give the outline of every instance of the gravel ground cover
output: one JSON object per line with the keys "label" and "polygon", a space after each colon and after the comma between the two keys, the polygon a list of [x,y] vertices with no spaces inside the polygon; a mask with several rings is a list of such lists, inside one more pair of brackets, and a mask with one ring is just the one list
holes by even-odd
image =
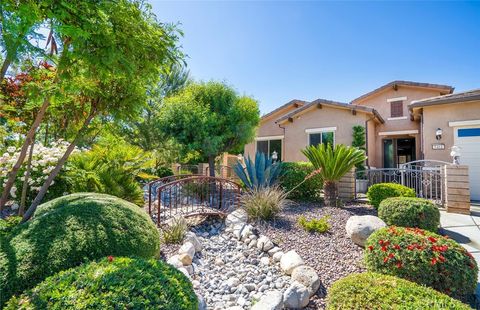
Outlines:
{"label": "gravel ground cover", "polygon": [[[357,204],[347,204],[342,207],[325,207],[320,203],[298,203],[292,202],[282,211],[275,221],[254,225],[261,233],[271,238],[272,241],[285,250],[295,250],[305,261],[306,265],[313,267],[317,272],[322,282],[317,294],[311,298],[308,309],[324,309],[326,293],[333,282],[351,273],[364,271],[362,264],[363,249],[354,244],[346,235],[345,225],[349,217],[355,215],[376,215],[376,210],[367,205]],[[297,223],[297,218],[302,215],[308,219],[319,218],[326,215],[330,216],[329,221],[331,227],[329,231],[322,234],[305,232]]]}

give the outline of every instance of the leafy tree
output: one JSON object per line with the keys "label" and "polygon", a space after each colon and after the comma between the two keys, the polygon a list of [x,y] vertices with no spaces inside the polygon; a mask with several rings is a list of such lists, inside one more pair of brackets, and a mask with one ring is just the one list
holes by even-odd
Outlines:
{"label": "leafy tree", "polygon": [[54,26],[59,33],[66,31],[73,36],[64,38],[63,51],[67,56],[57,64],[57,71],[63,71],[62,79],[57,81],[60,90],[76,94],[80,100],[74,102],[83,112],[84,118],[76,127],[76,133],[65,153],[51,172],[24,216],[24,221],[28,219],[42,200],[48,188],[77,144],[88,131],[90,123],[97,117],[110,121],[134,117],[140,112],[146,101],[147,88],[157,81],[163,69],[183,56],[177,48],[178,32],[175,26],[159,23],[148,5],[141,1],[119,0],[121,1],[69,2],[67,19],[63,15],[60,19],[66,23]]}
{"label": "leafy tree", "polygon": [[139,117],[133,120],[124,120],[115,123],[111,130],[126,138],[131,144],[139,147],[146,151],[152,152],[156,162],[155,168],[168,165],[178,161],[181,149],[178,144],[172,139],[168,137],[162,131],[158,122],[159,114],[162,108],[163,102],[165,97],[173,95],[181,90],[190,82],[189,73],[185,68],[178,63],[174,63],[168,71],[162,74],[159,82],[151,87],[147,93],[148,97],[147,103],[140,113]]}
{"label": "leafy tree", "polygon": [[363,151],[355,147],[350,147],[340,144],[333,147],[331,145],[320,144],[316,146],[309,146],[301,152],[307,157],[319,174],[324,183],[323,187],[324,191],[324,197],[325,205],[331,207],[336,206],[337,192],[337,182],[358,163],[365,161],[366,157]]}
{"label": "leafy tree", "polygon": [[2,64],[0,70],[0,80],[2,80],[11,64],[15,63],[23,56],[29,54],[33,56],[37,54],[43,54],[43,50],[32,44],[33,39],[41,38],[43,36],[36,32],[39,27],[44,20],[45,16],[45,3],[48,1],[24,0],[20,1],[12,0],[2,0],[0,3],[0,31],[1,35],[0,46],[4,52],[2,59]]}
{"label": "leafy tree", "polygon": [[235,152],[241,149],[244,145],[252,140],[255,134],[255,130],[259,122],[259,110],[257,101],[249,97],[239,96],[235,90],[223,83],[217,82],[191,83],[177,94],[166,99],[160,114],[159,122],[163,132],[172,137],[185,148],[190,151],[197,152],[202,156],[208,158],[210,176],[215,176],[215,157],[224,152]]}

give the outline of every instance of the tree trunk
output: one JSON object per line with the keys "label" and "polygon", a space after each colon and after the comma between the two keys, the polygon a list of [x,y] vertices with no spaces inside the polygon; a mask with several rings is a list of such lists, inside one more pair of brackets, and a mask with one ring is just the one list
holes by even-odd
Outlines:
{"label": "tree trunk", "polygon": [[214,155],[210,155],[208,158],[209,168],[209,174],[211,177],[215,177],[215,157]]}
{"label": "tree trunk", "polygon": [[37,129],[41,123],[48,107],[50,103],[49,98],[46,98],[43,103],[39,111],[36,116],[34,121],[26,136],[25,140],[20,151],[19,157],[9,173],[8,178],[3,191],[2,195],[0,199],[0,211],[2,210],[6,203],[8,199],[10,191],[14,184],[17,175],[19,170],[25,159],[27,151],[33,140],[33,138]]}
{"label": "tree trunk", "polygon": [[10,57],[7,55],[2,65],[0,73],[0,81],[3,80],[9,67],[11,63]]}
{"label": "tree trunk", "polygon": [[336,204],[337,200],[337,186],[336,182],[328,181],[324,181],[324,189],[323,187],[324,193],[324,202],[325,206],[330,207],[334,207],[338,204]]}
{"label": "tree trunk", "polygon": [[93,110],[85,120],[81,128],[77,133],[74,139],[67,148],[63,156],[60,158],[55,167],[51,172],[39,191],[32,203],[23,217],[22,222],[27,221],[32,216],[36,209],[43,199],[48,190],[49,187],[62,168],[65,163],[74,149],[80,139],[84,134],[87,129],[89,124],[96,114]]}
{"label": "tree trunk", "polygon": [[24,181],[23,181],[21,198],[20,205],[18,213],[19,216],[23,216],[25,208],[26,202],[27,190],[29,185],[28,182],[30,177],[31,169],[31,165],[33,154],[35,142],[35,136],[34,136],[30,147],[28,160],[26,173],[24,177]]}

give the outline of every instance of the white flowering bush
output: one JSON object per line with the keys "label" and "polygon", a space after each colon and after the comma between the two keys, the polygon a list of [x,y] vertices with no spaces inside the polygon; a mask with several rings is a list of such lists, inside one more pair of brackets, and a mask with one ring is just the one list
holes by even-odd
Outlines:
{"label": "white flowering bush", "polygon": [[[30,175],[28,179],[27,204],[35,197],[46,179],[57,163],[58,159],[64,154],[68,146],[68,142],[60,140],[49,146],[45,146],[39,142],[34,145]],[[2,191],[7,181],[8,173],[11,169],[19,157],[20,150],[10,145],[0,157],[0,188]],[[19,172],[15,181],[15,185],[11,188],[10,195],[11,200],[9,204],[16,205],[20,202],[23,184],[27,173],[28,151],[27,156]],[[53,194],[58,197],[63,194],[62,190],[66,186],[54,186],[55,180],[51,185],[47,193],[46,198],[51,199]],[[58,193],[53,193],[55,191]]]}

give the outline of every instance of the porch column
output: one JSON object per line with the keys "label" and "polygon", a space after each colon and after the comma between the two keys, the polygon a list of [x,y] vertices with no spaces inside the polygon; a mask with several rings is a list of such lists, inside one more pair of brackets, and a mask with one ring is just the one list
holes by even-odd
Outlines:
{"label": "porch column", "polygon": [[209,174],[209,169],[208,171],[209,165],[208,163],[199,163],[198,166],[198,174],[200,175],[204,175],[208,176]]}
{"label": "porch column", "polygon": [[349,201],[354,199],[355,197],[355,174],[354,176],[355,170],[353,169],[350,171],[342,177],[338,183],[338,198],[344,201]]}
{"label": "porch column", "polygon": [[464,165],[445,165],[444,171],[445,179],[445,205],[448,212],[453,213],[470,214],[470,190],[468,166]]}

